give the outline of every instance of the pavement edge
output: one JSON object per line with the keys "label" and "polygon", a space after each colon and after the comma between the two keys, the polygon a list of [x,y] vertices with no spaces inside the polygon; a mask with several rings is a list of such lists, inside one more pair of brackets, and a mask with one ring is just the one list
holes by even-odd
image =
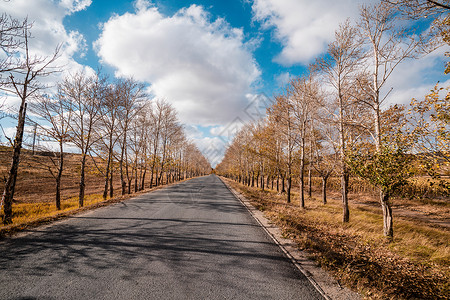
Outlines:
{"label": "pavement edge", "polygon": [[313,260],[309,259],[306,252],[298,249],[294,241],[287,239],[282,236],[281,230],[267,219],[262,212],[255,208],[247,198],[235,190],[226,182],[222,178],[218,176],[221,181],[249,212],[256,221],[268,235],[280,248],[291,261],[294,265],[309,281],[324,298],[328,300],[356,300],[361,299],[361,296],[347,288],[342,286],[324,270],[319,267]]}

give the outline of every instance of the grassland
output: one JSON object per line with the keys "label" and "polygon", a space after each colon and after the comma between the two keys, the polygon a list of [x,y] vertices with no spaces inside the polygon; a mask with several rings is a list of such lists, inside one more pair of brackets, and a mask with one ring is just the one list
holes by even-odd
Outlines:
{"label": "grassland", "polygon": [[[79,188],[80,164],[81,156],[77,154],[67,153],[65,156],[65,166],[62,179],[61,198],[61,210],[57,210],[55,203],[56,185],[55,181],[48,168],[53,168],[51,158],[47,153],[37,153],[33,155],[31,151],[23,149],[19,169],[13,205],[13,224],[6,226],[0,223],[0,235],[9,234],[28,226],[37,225],[43,222],[47,222],[79,211],[106,204],[102,196],[104,184],[104,178],[98,170],[94,163],[93,158],[89,158],[87,163],[86,186],[85,208],[80,209],[78,206],[78,196]],[[0,147],[0,176],[4,179],[7,175],[8,169],[10,165],[11,148],[7,147]],[[114,182],[114,195],[113,199],[108,199],[108,202],[114,202],[114,199],[124,199],[121,196],[120,178],[116,174]],[[104,162],[96,158],[96,163],[100,168]],[[1,181],[0,187],[3,191],[4,181]]]}

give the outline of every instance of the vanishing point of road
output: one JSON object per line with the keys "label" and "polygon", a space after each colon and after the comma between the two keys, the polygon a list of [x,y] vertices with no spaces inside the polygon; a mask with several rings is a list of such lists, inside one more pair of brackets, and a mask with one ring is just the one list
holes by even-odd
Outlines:
{"label": "vanishing point of road", "polygon": [[323,299],[303,274],[296,268],[252,217],[246,209],[214,174],[206,177],[197,178],[136,197],[117,204],[74,216],[49,226],[32,230],[13,238],[6,239],[0,243],[0,299],[228,299]]}

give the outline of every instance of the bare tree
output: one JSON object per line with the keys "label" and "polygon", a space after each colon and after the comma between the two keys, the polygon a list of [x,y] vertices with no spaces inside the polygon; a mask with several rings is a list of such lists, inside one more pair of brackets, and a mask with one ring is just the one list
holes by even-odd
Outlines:
{"label": "bare tree", "polygon": [[[121,138],[119,142],[120,149],[119,168],[121,180],[122,191],[122,195],[126,194],[127,186],[127,180],[128,182],[130,177],[129,170],[127,144],[129,136],[131,121],[141,109],[142,105],[141,103],[145,100],[144,85],[137,83],[132,77],[124,80],[119,80],[116,84],[116,96],[119,103],[118,119],[121,133]],[[125,174],[127,178],[126,182],[125,178]],[[128,190],[130,193],[130,186]],[[124,163],[125,165],[125,171],[124,168]]]}
{"label": "bare tree", "polygon": [[13,144],[13,152],[11,165],[0,204],[0,210],[4,205],[4,211],[3,224],[10,224],[12,221],[12,204],[20,158],[20,154],[22,146],[23,137],[26,114],[27,103],[29,99],[37,95],[39,91],[46,87],[38,81],[39,79],[57,71],[56,67],[52,66],[58,57],[60,47],[57,47],[53,55],[48,57],[42,57],[34,56],[30,53],[29,46],[29,41],[30,37],[29,30],[30,27],[25,19],[22,30],[23,47],[19,51],[24,55],[17,67],[9,70],[9,77],[0,87],[9,96],[17,96],[20,100],[20,105],[17,118],[18,122],[17,129]]}
{"label": "bare tree", "polygon": [[[390,5],[381,4],[372,6],[363,6],[361,9],[361,16],[359,24],[361,37],[365,40],[367,46],[369,55],[366,62],[367,68],[364,75],[360,76],[360,88],[363,92],[362,96],[358,100],[370,107],[373,113],[373,125],[374,131],[373,135],[376,151],[380,153],[383,147],[381,127],[382,121],[382,105],[386,100],[392,89],[385,90],[388,80],[398,65],[407,59],[412,58],[416,58],[434,48],[431,42],[429,36],[417,34],[407,28],[399,27],[396,22],[396,12]],[[393,233],[392,210],[390,202],[390,194],[380,186],[380,200],[383,213],[384,227],[384,235],[392,239]],[[371,77],[371,81],[367,79]]]}
{"label": "bare tree", "polygon": [[49,142],[56,142],[60,151],[50,158],[52,164],[56,171],[53,171],[51,166],[47,166],[48,170],[54,178],[56,182],[56,194],[55,199],[56,207],[59,211],[61,208],[61,182],[64,164],[64,144],[68,141],[69,133],[69,124],[71,121],[71,112],[65,110],[63,95],[60,90],[54,97],[52,97],[45,95],[39,97],[34,101],[30,103],[30,111],[39,117],[45,124],[35,123],[39,128],[40,134],[48,139]]}
{"label": "bare tree", "polygon": [[156,182],[154,183],[154,178],[156,171],[157,165],[159,161],[158,150],[159,152],[160,138],[163,119],[163,107],[165,102],[162,100],[156,100],[154,110],[152,111],[150,132],[150,136],[152,151],[150,159],[151,161],[151,170],[150,189],[153,185],[158,186],[159,182],[158,181],[158,177],[156,174]]}
{"label": "bare tree", "polygon": [[334,128],[329,126],[325,123],[321,129],[313,131],[313,137],[314,139],[312,145],[313,152],[313,156],[310,162],[312,166],[322,179],[322,198],[323,204],[327,204],[327,184],[329,177],[334,173],[335,167],[338,163],[339,157],[338,158],[339,150],[335,146],[335,142],[330,141],[329,137],[335,140],[335,138],[332,133]]}
{"label": "bare tree", "polygon": [[437,15],[446,14],[450,11],[450,1],[446,0],[383,0],[381,1],[387,4],[394,5],[397,9],[405,15],[411,18],[418,18],[429,17],[433,15]]}
{"label": "bare tree", "polygon": [[72,117],[69,124],[70,130],[70,142],[74,144],[81,152],[79,193],[79,205],[81,208],[84,204],[85,188],[85,174],[86,160],[96,139],[94,135],[95,127],[100,120],[101,116],[99,108],[99,102],[104,96],[105,91],[104,86],[104,79],[100,75],[88,76],[84,73],[76,73],[73,75],[66,77],[60,85],[61,91],[63,92],[65,100],[65,109],[71,113]]}
{"label": "bare tree", "polygon": [[296,142],[299,144],[300,156],[300,168],[299,172],[300,180],[299,178],[300,188],[300,199],[301,207],[305,209],[304,182],[305,163],[306,155],[306,145],[308,136],[310,135],[309,130],[311,127],[312,117],[318,103],[320,95],[318,82],[314,78],[314,74],[310,74],[306,77],[302,77],[292,80],[289,86],[289,99],[292,104],[296,130],[298,131],[297,140]]}
{"label": "bare tree", "polygon": [[101,148],[103,148],[106,155],[106,165],[104,174],[105,178],[103,197],[106,201],[108,194],[108,185],[110,197],[111,199],[113,196],[113,161],[114,147],[122,133],[117,129],[121,128],[118,126],[119,118],[120,103],[118,100],[118,96],[119,92],[114,84],[109,84],[105,89],[104,96],[99,99],[99,105],[100,115],[101,115],[97,131],[98,139]]}
{"label": "bare tree", "polygon": [[327,55],[323,58],[317,61],[317,66],[324,75],[324,79],[332,88],[332,101],[336,104],[329,107],[336,107],[336,111],[329,110],[335,117],[339,133],[339,147],[341,171],[341,189],[343,208],[343,222],[349,222],[348,192],[349,172],[346,164],[347,142],[346,136],[348,119],[346,114],[350,105],[352,104],[352,90],[351,86],[355,84],[355,76],[361,64],[362,55],[361,42],[357,37],[357,31],[347,22],[341,24],[335,35],[335,41],[329,45]]}
{"label": "bare tree", "polygon": [[152,113],[152,108],[150,103],[141,108],[138,113],[134,117],[130,125],[130,139],[127,147],[130,149],[130,162],[132,166],[132,172],[130,172],[133,176],[128,178],[129,182],[129,190],[131,185],[131,180],[134,180],[134,191],[136,192],[143,189],[143,184],[145,181],[145,175],[147,166],[148,156],[149,129]]}
{"label": "bare tree", "polygon": [[0,61],[0,86],[8,86],[10,83],[8,76],[10,72],[20,68],[21,62],[17,55],[18,51],[22,50],[25,42],[24,40],[24,36],[29,34],[29,30],[31,26],[26,18],[23,22],[13,18],[5,13],[0,15],[0,48],[3,52]]}
{"label": "bare tree", "polygon": [[162,116],[163,116],[161,132],[161,153],[160,172],[158,182],[162,183],[163,174],[166,170],[165,169],[167,163],[168,149],[172,141],[177,138],[177,136],[182,132],[182,128],[178,122],[176,112],[174,108],[167,102],[163,107]]}
{"label": "bare tree", "polygon": [[[382,2],[391,7],[396,11],[398,11],[402,17],[411,20],[432,20],[430,30],[427,31],[427,35],[434,40],[437,44],[445,44],[450,45],[450,18],[449,14],[450,10],[450,0],[383,0]],[[445,74],[450,74],[450,62],[446,62]],[[450,52],[446,50],[445,56],[450,57]],[[412,26],[417,26],[414,22]]]}
{"label": "bare tree", "polygon": [[284,169],[286,156],[284,155],[283,150],[285,141],[280,133],[281,129],[278,125],[279,121],[277,116],[273,114],[273,111],[268,113],[267,120],[267,130],[270,135],[272,142],[271,152],[269,156],[274,166],[274,170],[277,177],[277,191],[280,192],[279,181],[281,177],[281,193],[285,193],[285,173]]}
{"label": "bare tree", "polygon": [[281,144],[284,158],[283,160],[284,164],[283,170],[286,172],[287,186],[287,203],[291,203],[291,194],[293,170],[294,158],[294,154],[298,146],[299,134],[295,127],[295,122],[294,109],[290,100],[289,102],[288,96],[278,96],[273,106],[269,108],[268,112],[276,122],[276,127],[279,128],[279,133],[283,140]]}
{"label": "bare tree", "polygon": [[176,112],[170,104],[164,100],[156,100],[152,112],[150,128],[150,138],[152,150],[151,157],[151,172],[150,187],[153,187],[154,178],[155,176],[155,185],[157,186],[162,183],[161,181],[164,170],[164,166],[166,162],[167,146],[171,136],[180,130],[177,120]]}

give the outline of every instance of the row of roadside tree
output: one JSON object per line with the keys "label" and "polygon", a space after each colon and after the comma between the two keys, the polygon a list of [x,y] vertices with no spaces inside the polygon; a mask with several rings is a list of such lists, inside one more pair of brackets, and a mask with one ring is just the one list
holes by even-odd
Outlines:
{"label": "row of roadside tree", "polygon": [[[350,176],[359,176],[378,189],[384,224],[384,235],[393,238],[393,227],[391,197],[400,188],[417,172],[431,176],[450,194],[450,184],[440,177],[450,166],[450,94],[447,88],[436,87],[421,101],[413,100],[409,108],[399,105],[386,105],[392,88],[389,80],[399,64],[411,59],[419,58],[443,45],[448,46],[449,8],[433,5],[427,10],[428,1],[416,1],[417,7],[410,7],[411,2],[384,1],[375,5],[361,7],[359,20],[354,26],[348,21],[344,22],[335,33],[335,40],[329,44],[327,52],[310,65],[308,73],[291,80],[284,92],[276,96],[264,119],[244,126],[227,150],[224,159],[216,168],[216,172],[248,185],[257,185],[263,189],[276,180],[278,190],[285,192],[290,203],[293,177],[299,182],[300,207],[305,208],[306,177],[308,173],[309,196],[311,196],[311,173],[322,178],[323,201],[326,205],[326,188],[328,178],[333,175],[340,176],[343,213],[343,222],[350,222],[348,195]],[[433,16],[434,20],[429,30],[417,31],[415,19],[421,16]],[[405,18],[404,10],[411,16],[411,10],[417,12],[413,20]]]}
{"label": "row of roadside tree", "polygon": [[61,208],[61,180],[65,166],[63,157],[68,149],[80,154],[79,207],[84,206],[85,192],[86,163],[89,156],[95,157],[94,162],[101,161],[98,171],[104,176],[103,198],[112,197],[114,192],[113,177],[120,176],[122,194],[129,193],[195,176],[205,175],[211,171],[210,164],[194,144],[187,139],[182,125],[173,106],[163,99],[151,99],[145,92],[145,86],[131,78],[110,80],[99,72],[81,71],[66,75],[61,81],[53,84],[51,89],[42,83],[45,77],[65,70],[56,66],[61,49],[57,48],[52,56],[42,57],[32,55],[29,50],[31,24],[27,20],[19,21],[3,13],[0,18],[0,45],[3,55],[0,60],[0,88],[2,95],[6,100],[3,109],[7,108],[11,99],[19,99],[19,109],[14,113],[2,117],[12,117],[18,124],[15,136],[9,138],[12,148],[12,158],[1,201],[0,211],[3,207],[3,224],[12,223],[12,210],[15,187],[26,125],[34,129],[34,135],[39,137],[41,150],[51,153],[52,165],[47,168],[55,179],[57,209]]}

